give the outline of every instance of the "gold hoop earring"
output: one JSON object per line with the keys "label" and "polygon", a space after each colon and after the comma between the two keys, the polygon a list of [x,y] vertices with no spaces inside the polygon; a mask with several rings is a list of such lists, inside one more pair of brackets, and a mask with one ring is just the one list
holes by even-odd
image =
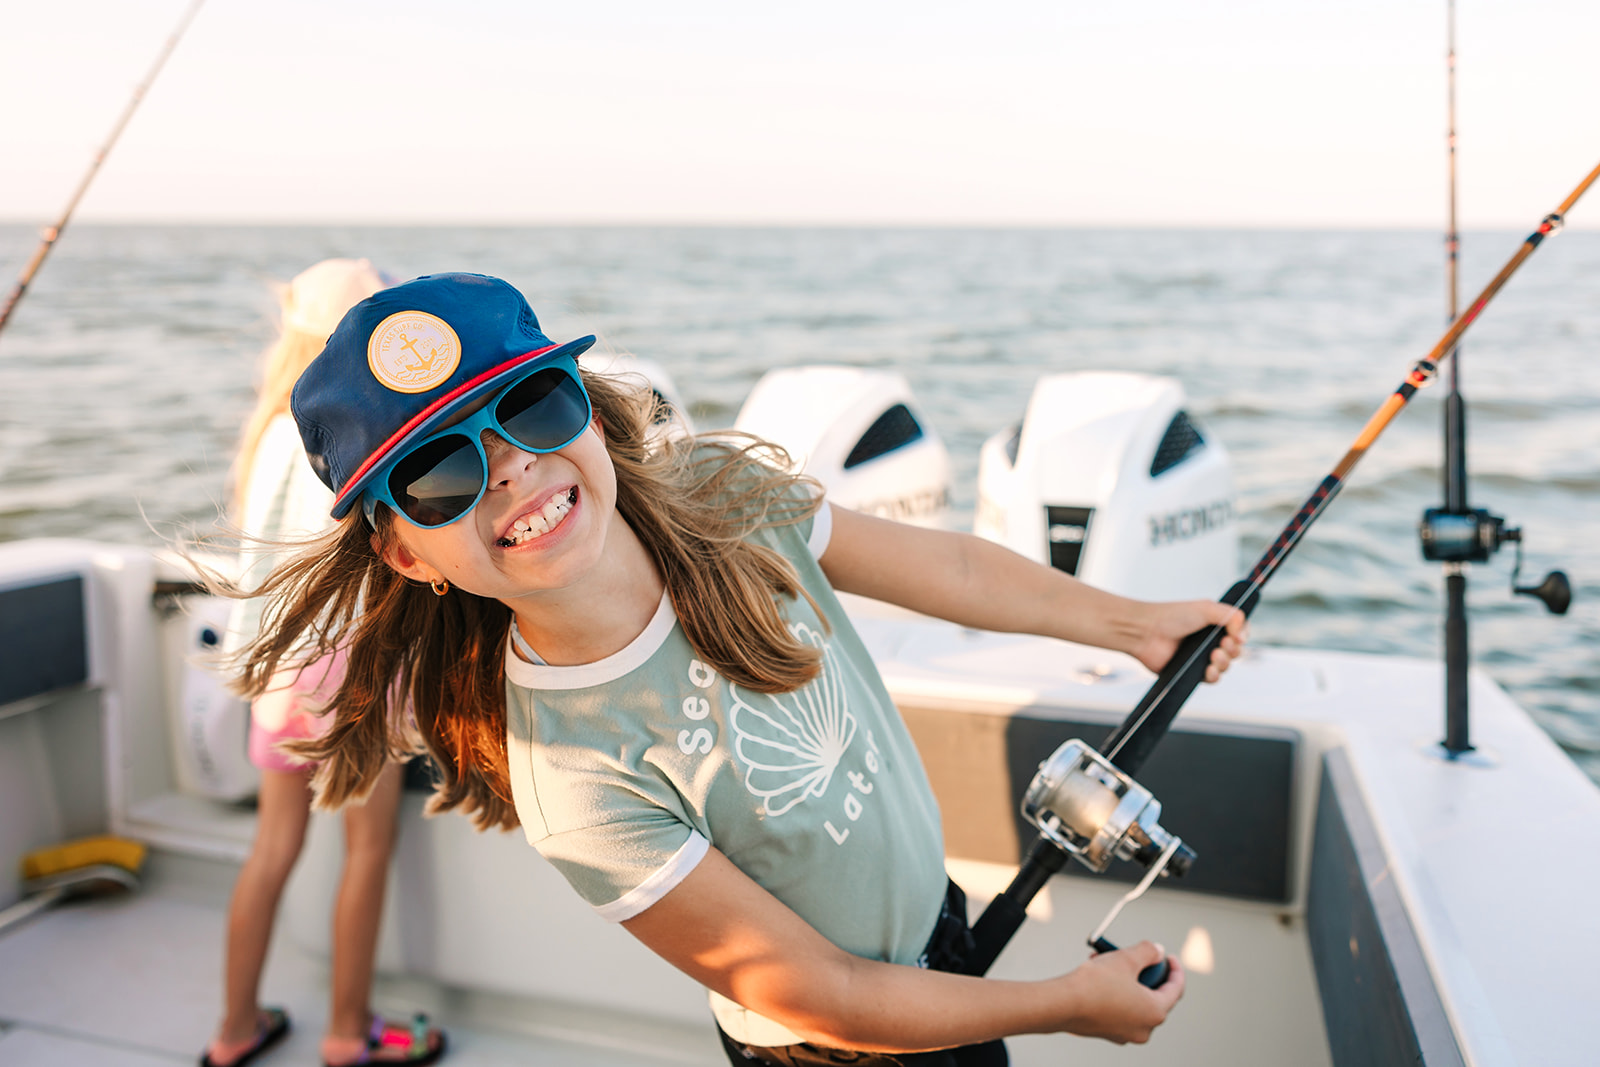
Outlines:
{"label": "gold hoop earring", "polygon": [[430,581],[430,586],[435,595],[442,597],[448,593],[450,588],[448,581],[439,578]]}

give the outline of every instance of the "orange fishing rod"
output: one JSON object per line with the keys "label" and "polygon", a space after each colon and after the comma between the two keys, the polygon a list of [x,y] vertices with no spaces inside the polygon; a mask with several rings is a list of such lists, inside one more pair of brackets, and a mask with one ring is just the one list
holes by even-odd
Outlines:
{"label": "orange fishing rod", "polygon": [[94,177],[153,82],[205,0],[194,0],[163,48],[146,77],[138,86],[103,147],[99,150],[57,222],[41,231],[41,241],[23,270],[0,312],[0,332],[4,329],[32,280],[63,231]]}
{"label": "orange fishing rod", "polygon": [[[1494,297],[1546,237],[1559,231],[1569,210],[1600,177],[1600,166],[1595,166],[1555,211],[1545,217],[1497,274],[1370,418],[1346,453],[1312,493],[1245,578],[1226,593],[1221,602],[1237,605],[1248,615],[1258,601],[1260,590],[1341,490],[1349,473],[1411,398],[1437,374],[1440,365]],[[1127,774],[1135,773],[1190,693],[1203,678],[1205,667],[1225,632],[1221,626],[1189,635],[1142,701],[1100,750]]]}
{"label": "orange fishing rod", "polygon": [[[1244,579],[1234,584],[1220,600],[1249,615],[1259,601],[1260,591],[1339,492],[1351,470],[1415,393],[1437,374],[1440,364],[1492,299],[1546,237],[1561,230],[1567,212],[1600,176],[1600,166],[1595,167],[1552,214],[1547,215],[1500,271],[1370,418],[1346,453],[1312,493]],[[1201,682],[1213,651],[1226,633],[1225,627],[1215,626],[1186,636],[1139,703],[1100,747],[1098,756],[1081,759],[1094,789],[1113,778],[1132,779],[1165,734],[1187,698]],[[969,974],[985,974],[1025,918],[1027,904],[1073,854],[1056,840],[1096,838],[1106,825],[1072,825],[1073,811],[1049,809],[1063,794],[1055,793],[1046,799],[1045,812],[1052,825],[1033,842],[1017,875],[1002,893],[994,898],[973,927],[975,946],[961,966]],[[1139,859],[1148,867],[1168,864],[1170,872],[1180,875],[1194,858],[1194,854],[1173,837],[1169,849]],[[1139,980],[1153,987],[1165,980],[1165,962],[1149,967]],[[1091,863],[1080,853],[1077,857],[1092,869],[1104,870]],[[1106,765],[1098,771],[1091,766],[1097,759]],[[1071,809],[1070,797],[1060,807]],[[1045,777],[1043,769],[1034,786]]]}

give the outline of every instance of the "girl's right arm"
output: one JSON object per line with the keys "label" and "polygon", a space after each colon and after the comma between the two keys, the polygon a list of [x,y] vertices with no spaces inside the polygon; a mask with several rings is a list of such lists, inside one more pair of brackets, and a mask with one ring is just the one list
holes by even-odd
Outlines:
{"label": "girl's right arm", "polygon": [[1047,636],[1129,653],[1153,672],[1161,670],[1186,635],[1211,625],[1227,626],[1227,633],[1212,654],[1205,678],[1214,683],[1242,650],[1246,617],[1235,608],[1212,601],[1143,602],[1093,587],[1055,568],[1028,559],[1000,545],[969,534],[924,528],[832,507],[832,534],[819,563],[834,587],[977,629]]}
{"label": "girl's right arm", "polygon": [[1184,992],[1185,975],[1175,959],[1167,982],[1154,992],[1137,983],[1137,972],[1161,959],[1162,951],[1148,942],[1094,958],[1068,974],[1042,981],[1012,982],[945,973],[863,959],[840,950],[713,848],[686,878],[650,908],[622,924],[647,947],[707,987],[823,1046],[895,1053],[968,1045],[1016,1034],[1066,1032],[1124,1043],[1144,1043]]}

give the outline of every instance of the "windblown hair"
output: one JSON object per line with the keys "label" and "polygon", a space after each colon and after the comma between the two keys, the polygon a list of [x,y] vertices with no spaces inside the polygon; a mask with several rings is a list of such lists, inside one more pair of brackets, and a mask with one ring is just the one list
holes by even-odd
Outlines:
{"label": "windblown hair", "polygon": [[[440,773],[429,813],[458,809],[480,828],[518,826],[510,788],[506,739],[504,667],[512,611],[501,602],[455,589],[443,597],[393,571],[382,559],[382,549],[395,543],[394,515],[379,507],[375,534],[358,509],[282,565],[258,588],[234,593],[267,597],[258,638],[241,652],[243,693],[260,694],[277,671],[345,646],[348,674],[331,704],[334,723],[319,737],[285,746],[296,754],[319,762],[314,782],[320,806],[335,807],[366,794],[387,760],[423,749],[431,755]],[[793,568],[781,555],[748,539],[758,528],[799,522],[816,511],[820,497],[811,479],[789,472],[788,456],[778,447],[740,434],[691,439],[664,436],[662,402],[654,392],[623,380],[582,372],[616,472],[617,508],[655,561],[688,640],[701,658],[738,685],[764,692],[791,691],[818,676],[821,652],[790,634],[777,599],[807,596]]]}

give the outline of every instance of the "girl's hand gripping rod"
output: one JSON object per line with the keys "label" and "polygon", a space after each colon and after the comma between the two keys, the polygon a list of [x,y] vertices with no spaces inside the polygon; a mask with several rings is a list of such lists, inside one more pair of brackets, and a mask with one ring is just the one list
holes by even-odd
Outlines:
{"label": "girl's hand gripping rod", "polygon": [[[1027,904],[1070,857],[1101,873],[1113,858],[1135,859],[1150,871],[1130,899],[1142,892],[1159,872],[1181,876],[1196,857],[1193,852],[1159,826],[1160,804],[1132,778],[1165,734],[1187,698],[1202,680],[1211,656],[1226,632],[1216,625],[1187,636],[1137,705],[1097,752],[1078,739],[1065,743],[1042,764],[1023,801],[1022,812],[1040,831],[1011,885],[993,900],[973,928],[977,948],[963,966],[967,973],[984,975],[1025,918]],[[1249,573],[1220,599],[1249,615],[1258,603],[1262,588],[1341,489],[1350,471],[1418,389],[1426,385],[1485,307],[1546,236],[1560,230],[1567,212],[1600,176],[1598,165],[1523,243],[1507,263],[1373,415],[1345,455],[1309,497]]]}

